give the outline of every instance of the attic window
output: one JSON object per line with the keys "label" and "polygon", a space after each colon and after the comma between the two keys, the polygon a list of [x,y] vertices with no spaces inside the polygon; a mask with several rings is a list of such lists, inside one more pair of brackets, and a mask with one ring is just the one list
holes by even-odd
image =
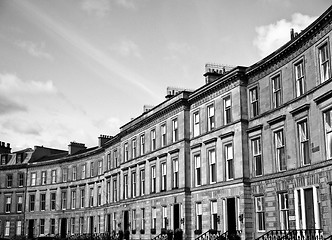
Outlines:
{"label": "attic window", "polygon": [[23,155],[23,153],[17,153],[16,158],[16,162],[17,164],[22,163]]}
{"label": "attic window", "polygon": [[1,165],[3,165],[7,164],[8,157],[7,153],[6,155],[1,155]]}

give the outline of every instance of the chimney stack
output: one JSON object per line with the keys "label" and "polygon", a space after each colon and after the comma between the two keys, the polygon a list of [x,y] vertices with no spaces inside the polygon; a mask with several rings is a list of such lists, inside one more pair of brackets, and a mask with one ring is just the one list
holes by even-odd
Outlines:
{"label": "chimney stack", "polygon": [[86,149],[85,144],[81,143],[71,142],[70,143],[68,146],[68,154],[71,155],[77,153],[79,151],[84,150]]}
{"label": "chimney stack", "polygon": [[98,145],[99,147],[103,146],[106,142],[113,138],[113,136],[105,135],[100,135],[98,138]]}
{"label": "chimney stack", "polygon": [[290,37],[292,41],[295,37],[295,33],[293,28],[291,28],[290,31]]}
{"label": "chimney stack", "polygon": [[0,140],[0,154],[3,153],[11,153],[10,143],[5,144],[7,143],[4,142],[1,142]]}

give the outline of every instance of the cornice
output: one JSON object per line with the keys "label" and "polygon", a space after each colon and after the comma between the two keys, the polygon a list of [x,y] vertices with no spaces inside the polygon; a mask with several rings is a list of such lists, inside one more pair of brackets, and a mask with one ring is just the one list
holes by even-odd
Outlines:
{"label": "cornice", "polygon": [[290,111],[289,111],[293,116],[298,114],[304,111],[306,111],[310,108],[310,104],[306,104],[302,105]]}
{"label": "cornice", "polygon": [[281,115],[279,116],[274,118],[267,121],[267,122],[269,125],[273,125],[277,123],[285,120],[286,119],[286,115]]}

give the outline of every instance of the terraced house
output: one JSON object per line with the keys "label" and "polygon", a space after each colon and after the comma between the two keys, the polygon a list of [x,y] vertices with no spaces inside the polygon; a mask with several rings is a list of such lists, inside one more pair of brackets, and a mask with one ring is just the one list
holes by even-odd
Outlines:
{"label": "terraced house", "polygon": [[72,142],[66,151],[43,147],[36,147],[12,153],[9,145],[1,144],[0,206],[0,232],[5,238],[17,235],[37,236],[54,235],[65,237],[76,234],[130,232],[130,239],[148,239],[159,238],[164,231],[182,229],[184,239],[202,239],[210,236],[231,238],[236,235],[244,239],[255,239],[287,235],[297,237],[307,235],[326,238],[332,234],[332,93],[331,67],[332,6],[315,21],[298,34],[292,31],[289,42],[265,58],[249,67],[206,64],[205,84],[197,90],[185,90],[168,88],[165,101],[154,107],[145,107],[141,115],[122,126],[116,136],[100,135],[97,147],[87,148],[84,144]]}

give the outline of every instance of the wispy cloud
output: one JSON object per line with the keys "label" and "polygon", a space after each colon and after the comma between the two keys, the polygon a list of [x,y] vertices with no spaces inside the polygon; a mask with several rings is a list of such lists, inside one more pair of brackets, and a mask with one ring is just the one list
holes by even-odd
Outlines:
{"label": "wispy cloud", "polygon": [[184,55],[188,53],[194,49],[187,43],[175,42],[171,42],[167,44],[168,56],[166,56],[166,59],[173,60],[175,60],[179,58],[179,57]]}
{"label": "wispy cloud", "polygon": [[139,47],[138,46],[136,43],[130,40],[122,40],[120,43],[112,45],[110,48],[110,50],[116,52],[121,55],[126,57],[131,56],[137,57],[138,58],[142,58]]}
{"label": "wispy cloud", "polygon": [[19,40],[15,42],[16,45],[27,52],[32,56],[34,57],[47,59],[51,60],[53,59],[52,55],[45,51],[45,43],[43,42],[39,43],[35,43],[30,41],[27,41]]}
{"label": "wispy cloud", "polygon": [[283,19],[271,24],[263,26],[256,27],[256,31],[257,35],[253,42],[253,43],[258,49],[261,57],[264,57],[276,50],[284,44],[290,40],[290,29],[293,28],[297,32],[301,31],[313,22],[317,17],[312,17],[298,13],[294,13],[290,21]]}
{"label": "wispy cloud", "polygon": [[88,13],[89,14],[94,14],[99,17],[103,17],[108,14],[111,10],[111,2],[108,0],[84,0],[81,5],[82,9]]}
{"label": "wispy cloud", "polygon": [[[24,8],[24,10],[29,11],[35,18],[37,24],[43,24],[45,28],[62,38],[66,43],[70,44],[73,49],[80,51],[82,57],[87,58],[93,61],[101,67],[108,74],[105,74],[104,79],[109,79],[109,74],[115,74],[120,77],[124,80],[137,87],[141,90],[147,93],[158,101],[161,97],[153,91],[146,82],[146,80],[136,73],[130,70],[116,61],[110,56],[105,53],[104,49],[101,49],[94,45],[76,32],[74,30],[70,29],[59,21],[57,21],[37,8],[29,2],[25,1],[16,1],[16,3]],[[110,83],[109,81],[106,83]]]}
{"label": "wispy cloud", "polygon": [[24,105],[11,99],[8,97],[1,95],[0,96],[0,116],[3,115],[14,113],[16,112],[27,111],[27,107]]}
{"label": "wispy cloud", "polygon": [[130,8],[134,9],[136,7],[133,0],[115,0],[115,1],[117,4],[126,8]]}
{"label": "wispy cloud", "polygon": [[30,122],[26,119],[11,118],[10,120],[5,121],[2,125],[2,127],[6,128],[8,130],[14,131],[18,133],[23,134],[39,135],[42,130],[42,128],[35,122]]}

